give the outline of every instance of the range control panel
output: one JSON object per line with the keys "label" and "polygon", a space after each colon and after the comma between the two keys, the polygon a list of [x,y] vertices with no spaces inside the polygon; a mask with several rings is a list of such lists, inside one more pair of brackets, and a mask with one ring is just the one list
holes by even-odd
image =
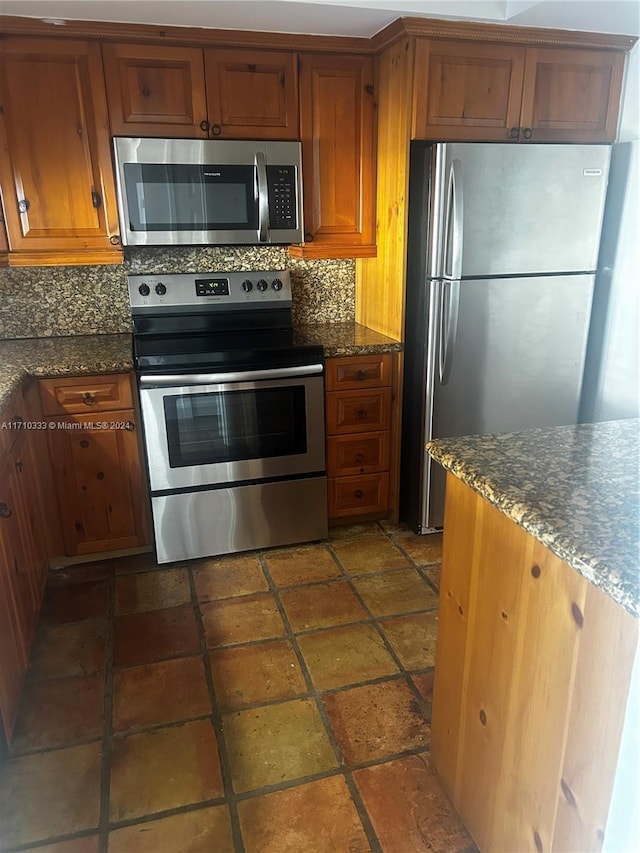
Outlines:
{"label": "range control panel", "polygon": [[207,311],[270,308],[287,308],[291,306],[291,287],[289,270],[259,271],[144,275],[127,276],[130,303],[133,313],[147,313],[202,308]]}

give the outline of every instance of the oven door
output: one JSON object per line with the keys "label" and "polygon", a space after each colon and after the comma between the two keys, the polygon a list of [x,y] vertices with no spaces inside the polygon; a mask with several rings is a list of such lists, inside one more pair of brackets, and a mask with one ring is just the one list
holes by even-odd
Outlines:
{"label": "oven door", "polygon": [[216,486],[323,473],[325,466],[324,443],[324,389],[322,364],[262,371],[242,371],[237,373],[140,377],[140,397],[151,492],[206,486]]}

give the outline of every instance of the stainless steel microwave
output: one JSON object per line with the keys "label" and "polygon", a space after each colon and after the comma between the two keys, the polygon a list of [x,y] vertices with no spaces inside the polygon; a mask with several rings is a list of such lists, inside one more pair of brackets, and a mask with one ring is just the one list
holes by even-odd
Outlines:
{"label": "stainless steel microwave", "polygon": [[127,246],[210,245],[238,244],[253,245],[301,242],[303,238],[301,160],[301,145],[297,142],[238,141],[144,138],[114,138],[118,203],[122,243]]}

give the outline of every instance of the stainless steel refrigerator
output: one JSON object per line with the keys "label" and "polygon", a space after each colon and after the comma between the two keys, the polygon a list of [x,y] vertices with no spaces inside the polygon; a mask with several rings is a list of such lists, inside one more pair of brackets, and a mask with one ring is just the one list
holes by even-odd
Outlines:
{"label": "stainless steel refrigerator", "polygon": [[442,527],[444,504],[444,471],[425,454],[425,443],[433,437],[497,433],[577,422],[609,166],[609,145],[546,145],[413,142],[411,150],[400,500],[400,518],[420,533]]}

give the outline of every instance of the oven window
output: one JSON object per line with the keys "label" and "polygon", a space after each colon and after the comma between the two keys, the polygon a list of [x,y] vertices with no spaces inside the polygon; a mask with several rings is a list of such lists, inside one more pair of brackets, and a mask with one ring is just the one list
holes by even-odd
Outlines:
{"label": "oven window", "polygon": [[171,468],[301,454],[307,452],[307,432],[305,408],[305,386],[293,386],[169,396],[164,397],[165,420],[168,440],[169,462]]}
{"label": "oven window", "polygon": [[254,197],[255,171],[253,166],[210,166],[183,164],[173,165],[124,163],[124,171],[131,231],[159,231],[255,230],[257,226],[257,211]]}

